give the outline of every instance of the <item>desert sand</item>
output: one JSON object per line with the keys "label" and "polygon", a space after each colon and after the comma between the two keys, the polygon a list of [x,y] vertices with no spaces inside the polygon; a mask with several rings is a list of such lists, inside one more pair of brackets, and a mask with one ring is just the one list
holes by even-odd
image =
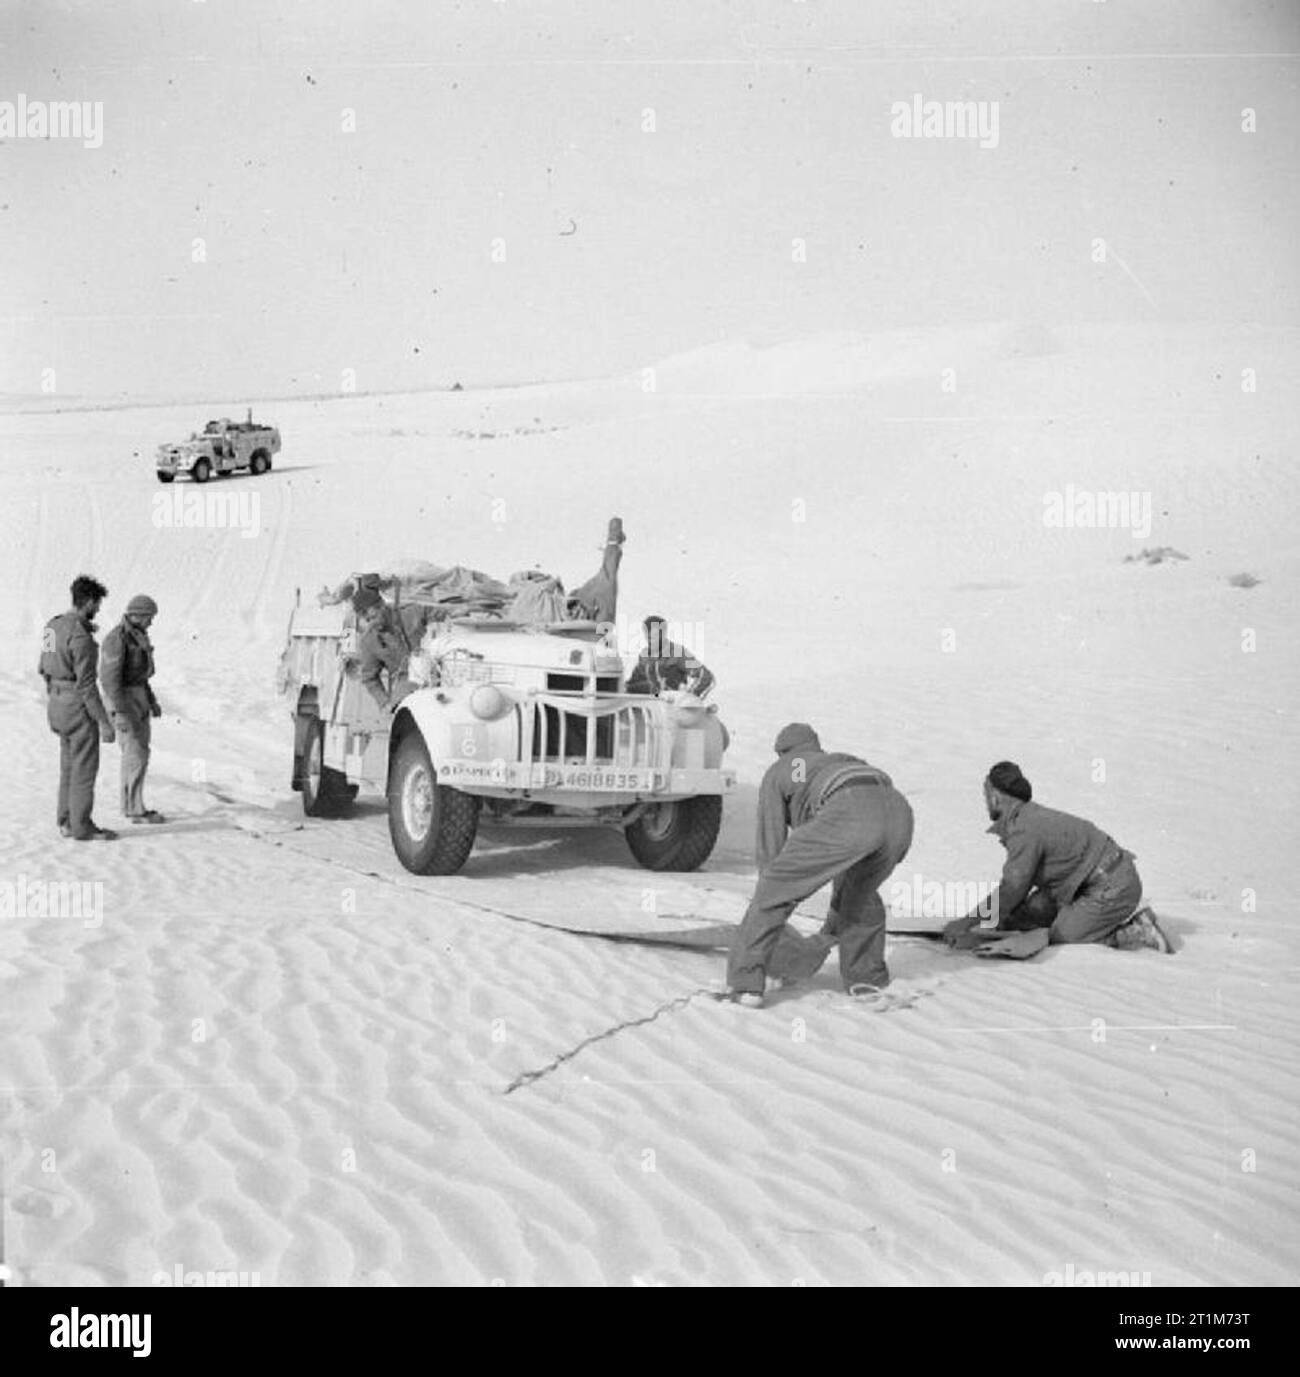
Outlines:
{"label": "desert sand", "polygon": [[[158,1273],[232,1271],[289,1284],[1037,1284],[1066,1268],[1149,1273],[1152,1284],[1294,1283],[1300,1262],[1296,869],[1297,423],[1282,386],[1300,364],[1300,335],[1283,329],[1074,328],[1010,321],[973,329],[725,341],[632,374],[564,385],[259,405],[285,436],[273,473],[208,486],[257,496],[257,532],[157,525],[153,446],[243,405],[17,413],[0,420],[4,456],[1,878],[101,883],[103,921],[13,915],[0,922],[0,1117],[4,1130],[5,1263],[17,1284],[151,1285]],[[594,569],[606,517],[617,511],[628,528],[621,615],[666,614],[715,671],[739,780],[715,854],[700,873],[660,877],[638,869],[617,833],[487,834],[461,875],[420,879],[398,866],[379,797],[345,820],[307,820],[289,787],[291,728],[274,673],[294,595],[403,555],[508,573],[537,563],[575,583]],[[752,880],[753,796],[777,728],[794,717],[890,771],[917,810],[916,842],[896,881],[994,881],[1002,851],[986,833],[979,783],[992,760],[1018,759],[1044,802],[1090,816],[1132,850],[1177,954],[1055,947],[1030,963],[985,962],[909,936],[890,942],[895,1003],[880,1013],[845,997],[833,966],[755,1012],[714,1001],[724,970],[719,954],[611,943],[569,930],[665,932],[740,918]],[[83,570],[109,585],[101,638],[136,591],[153,594],[160,701],[148,798],[170,821],[102,846],[59,841],[53,822],[57,755],[35,669],[40,628]],[[1045,525],[1045,501],[1065,489],[1149,493],[1150,532]],[[105,747],[95,815],[117,826],[118,748]],[[1165,544],[1188,557],[1151,566],[1124,556]],[[892,928],[940,926],[894,901]],[[824,911],[823,893],[796,920],[807,931]]]}

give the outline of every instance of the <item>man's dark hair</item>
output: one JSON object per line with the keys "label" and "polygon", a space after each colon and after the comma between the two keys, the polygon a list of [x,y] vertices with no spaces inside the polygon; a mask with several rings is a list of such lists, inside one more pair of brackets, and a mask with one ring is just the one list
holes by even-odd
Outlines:
{"label": "man's dark hair", "polygon": [[1018,765],[1009,761],[1000,761],[991,768],[987,777],[990,784],[999,791],[1026,802],[1032,799],[1032,787]]}
{"label": "man's dark hair", "polygon": [[80,575],[72,582],[70,591],[73,607],[80,606],[87,602],[95,600],[102,600],[107,597],[108,589],[94,578],[86,575]]}
{"label": "man's dark hair", "polygon": [[667,623],[665,618],[657,614],[646,617],[643,623],[644,628],[648,629],[655,625],[666,625]]}

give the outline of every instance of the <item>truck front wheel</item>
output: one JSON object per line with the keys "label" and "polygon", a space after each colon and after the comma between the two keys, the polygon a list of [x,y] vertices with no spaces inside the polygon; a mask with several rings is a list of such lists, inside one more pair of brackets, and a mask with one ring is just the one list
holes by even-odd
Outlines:
{"label": "truck front wheel", "polygon": [[400,740],[391,773],[388,800],[389,828],[394,850],[406,870],[425,875],[450,875],[460,870],[472,851],[477,830],[479,799],[439,783],[426,744],[418,730],[411,730]]}
{"label": "truck front wheel", "polygon": [[258,450],[251,455],[250,468],[252,475],[259,476],[269,470],[271,466],[270,456],[263,450]]}
{"label": "truck front wheel", "polygon": [[211,465],[207,459],[200,459],[195,464],[191,472],[194,481],[200,483],[204,483],[208,481],[211,475],[212,470]]}
{"label": "truck front wheel", "polygon": [[654,871],[694,871],[710,856],[716,842],[722,818],[722,800],[720,795],[703,795],[652,806],[624,829],[629,848],[641,866]]}

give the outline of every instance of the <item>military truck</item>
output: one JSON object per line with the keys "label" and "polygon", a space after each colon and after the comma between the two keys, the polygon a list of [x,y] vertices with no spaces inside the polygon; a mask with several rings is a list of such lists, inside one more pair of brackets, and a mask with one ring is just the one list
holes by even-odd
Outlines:
{"label": "military truck", "polygon": [[212,476],[224,477],[244,468],[256,476],[271,470],[273,456],[281,450],[281,436],[275,427],[254,422],[250,408],[245,422],[235,422],[227,418],[207,421],[202,433],[192,433],[187,441],[163,444],[158,447],[156,461],[157,477],[160,482],[169,483],[174,481],[178,473],[187,473],[196,482],[206,482]]}
{"label": "military truck", "polygon": [[735,787],[735,773],[722,766],[727,737],[715,707],[683,692],[656,697],[625,692],[624,666],[607,626],[588,621],[560,621],[538,625],[460,617],[431,622],[411,654],[407,673],[414,688],[391,709],[381,708],[360,682],[356,616],[346,603],[317,608],[297,603],[292,614],[278,685],[294,723],[292,779],[309,818],[344,813],[360,790],[386,794],[391,844],[401,864],[414,873],[444,875],[458,871],[470,856],[480,823],[516,828],[613,826],[622,830],[634,858],[651,871],[693,871],[709,857],[719,833],[723,798]]}

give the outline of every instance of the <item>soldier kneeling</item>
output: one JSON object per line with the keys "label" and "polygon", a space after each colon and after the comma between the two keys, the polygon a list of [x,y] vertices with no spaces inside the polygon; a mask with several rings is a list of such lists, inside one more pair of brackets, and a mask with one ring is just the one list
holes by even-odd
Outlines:
{"label": "soldier kneeling", "polygon": [[983,784],[991,831],[1008,851],[1000,882],[989,901],[945,927],[944,936],[950,945],[979,946],[991,940],[989,931],[973,931],[990,910],[998,915],[997,933],[1034,934],[1044,929],[1049,943],[1100,943],[1123,948],[1147,947],[1167,953],[1173,949],[1149,908],[1138,909],[1143,887],[1132,854],[1087,820],[1033,803],[1030,783],[1016,764],[1005,760],[993,766]]}

